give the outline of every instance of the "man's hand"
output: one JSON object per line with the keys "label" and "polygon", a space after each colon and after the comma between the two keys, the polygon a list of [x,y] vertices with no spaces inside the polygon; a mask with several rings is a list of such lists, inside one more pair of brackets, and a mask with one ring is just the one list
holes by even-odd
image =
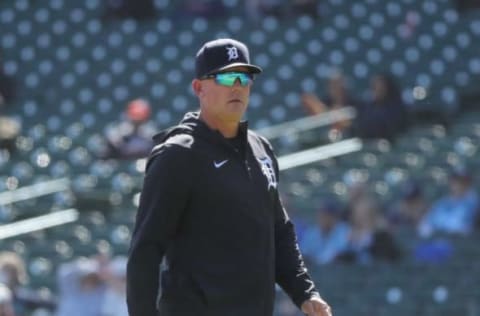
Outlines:
{"label": "man's hand", "polygon": [[309,316],[332,316],[331,308],[330,307],[322,298],[318,297],[312,297],[302,303],[301,308],[302,312]]}

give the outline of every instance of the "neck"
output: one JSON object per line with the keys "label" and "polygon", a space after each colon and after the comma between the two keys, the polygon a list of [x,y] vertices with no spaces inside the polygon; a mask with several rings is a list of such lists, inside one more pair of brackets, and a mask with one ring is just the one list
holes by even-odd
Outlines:
{"label": "neck", "polygon": [[217,130],[221,133],[223,137],[228,138],[232,138],[236,137],[238,132],[239,122],[237,121],[228,121],[220,120],[213,116],[207,114],[201,111],[199,117],[202,121],[206,123],[207,126],[213,130]]}

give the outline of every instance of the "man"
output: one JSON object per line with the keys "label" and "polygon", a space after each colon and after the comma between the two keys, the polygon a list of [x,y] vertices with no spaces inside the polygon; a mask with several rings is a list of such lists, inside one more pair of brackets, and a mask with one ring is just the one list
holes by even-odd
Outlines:
{"label": "man", "polygon": [[102,307],[102,303],[105,299],[106,287],[105,277],[103,263],[97,259],[91,258],[79,258],[72,261],[63,263],[59,267],[57,274],[57,282],[59,290],[59,303],[54,316],[94,316],[101,315]]}
{"label": "man", "polygon": [[155,127],[150,119],[151,115],[151,108],[148,101],[141,99],[134,99],[129,102],[126,108],[122,121],[113,124],[107,128],[105,138],[105,148],[101,154],[101,157],[107,159],[134,159],[143,158],[149,155],[154,144],[152,138],[155,133]]}
{"label": "man", "polygon": [[303,238],[300,242],[301,249],[305,257],[310,259],[315,263],[319,265],[323,264],[327,264],[335,261],[338,255],[347,250],[349,242],[350,230],[350,226],[342,220],[342,210],[336,201],[330,200],[325,200],[320,205],[317,212],[317,222],[306,230]]}
{"label": "man", "polygon": [[471,171],[462,166],[459,166],[451,170],[448,186],[449,193],[435,202],[432,206],[421,219],[419,224],[418,231],[421,236],[428,237],[437,232],[442,232],[452,234],[468,235],[474,230],[480,206],[478,194],[475,189],[472,182]]}
{"label": "man", "polygon": [[[246,122],[240,122],[247,107],[253,76],[263,71],[257,66],[250,64],[248,49],[244,44],[232,39],[222,39],[206,43],[196,55],[196,77],[191,84],[200,104],[200,112],[187,113],[182,123],[156,136],[157,146],[153,149],[149,160],[131,245],[127,270],[127,299],[130,316],[226,316],[270,316],[273,312],[275,282],[281,286],[306,315],[331,316],[330,308],[320,297],[308,274],[298,249],[293,227],[281,204],[277,190],[278,166],[270,145],[263,138],[248,130]],[[160,277],[160,263],[165,256],[167,268]],[[161,295],[157,306],[159,284],[161,282]]]}

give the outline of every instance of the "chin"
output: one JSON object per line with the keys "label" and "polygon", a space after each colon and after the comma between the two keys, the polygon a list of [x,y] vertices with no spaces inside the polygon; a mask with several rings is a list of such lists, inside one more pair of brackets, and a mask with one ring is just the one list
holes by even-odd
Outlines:
{"label": "chin", "polygon": [[223,116],[225,117],[225,121],[236,122],[242,121],[241,120],[243,116],[243,113],[230,113]]}
{"label": "chin", "polygon": [[238,116],[242,117],[246,110],[246,106],[242,103],[230,103],[227,109],[226,110],[226,115],[237,116]]}

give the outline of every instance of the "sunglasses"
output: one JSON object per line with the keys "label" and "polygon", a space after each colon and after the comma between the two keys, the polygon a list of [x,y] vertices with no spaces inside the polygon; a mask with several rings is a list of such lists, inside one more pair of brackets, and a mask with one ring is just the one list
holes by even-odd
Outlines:
{"label": "sunglasses", "polygon": [[254,78],[253,74],[240,72],[228,72],[224,73],[218,73],[204,76],[202,79],[207,79],[214,78],[217,84],[229,87],[233,87],[238,78],[240,82],[241,86],[247,86],[252,84],[254,79]]}

